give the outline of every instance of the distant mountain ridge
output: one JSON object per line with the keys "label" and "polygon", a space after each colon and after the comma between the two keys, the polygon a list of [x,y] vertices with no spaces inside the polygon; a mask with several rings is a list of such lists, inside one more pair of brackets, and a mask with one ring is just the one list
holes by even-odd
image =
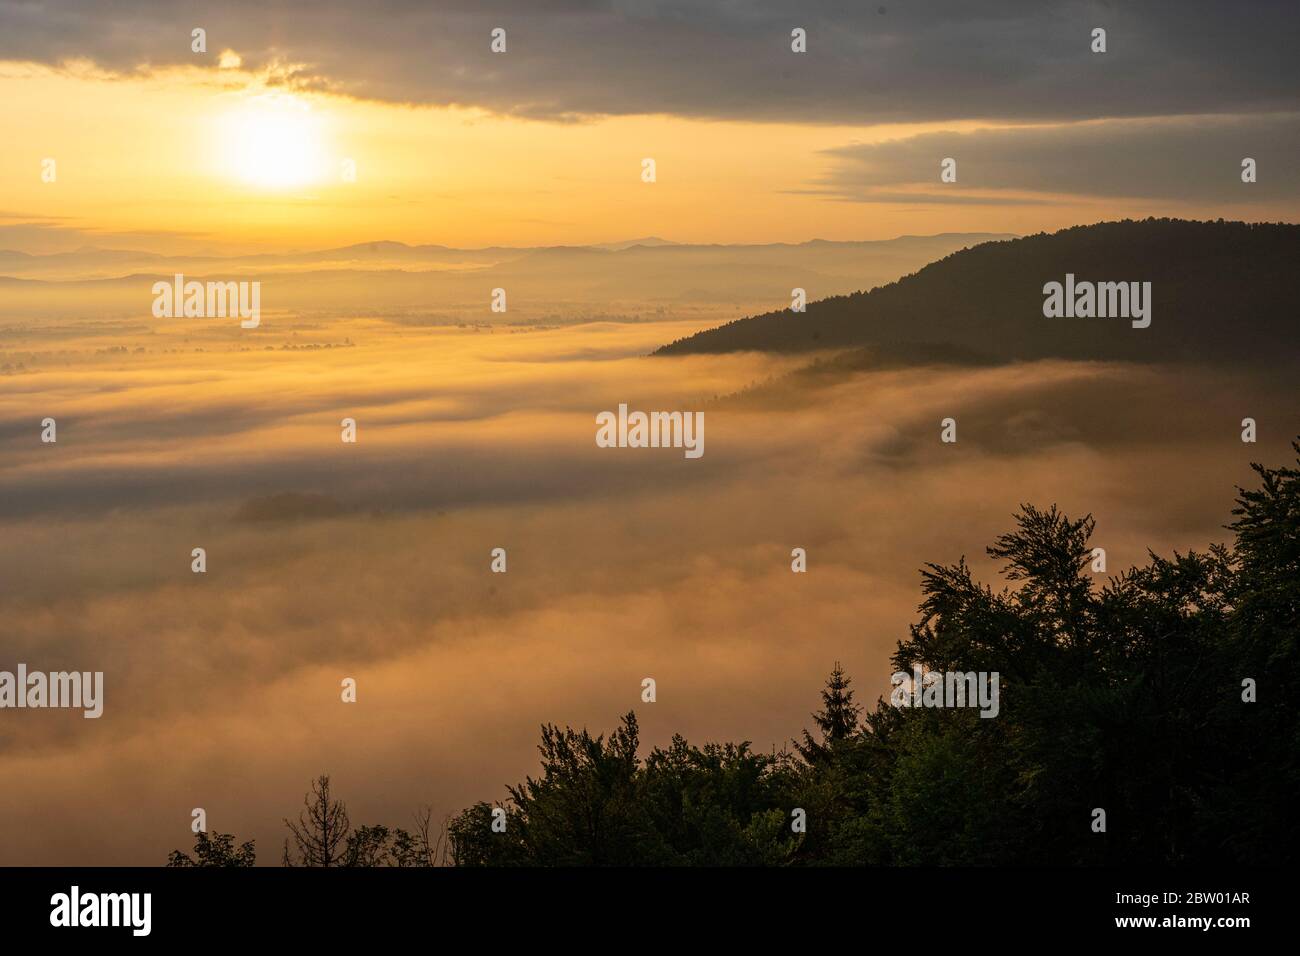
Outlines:
{"label": "distant mountain ridge", "polygon": [[988,233],[946,233],[933,236],[906,236],[884,240],[838,241],[815,239],[800,243],[705,244],[679,243],[655,237],[581,245],[503,246],[460,248],[434,244],[410,245],[399,241],[378,240],[316,250],[228,255],[198,254],[173,254],[88,246],[73,251],[40,254],[0,249],[0,275],[36,278],[47,275],[63,279],[112,278],[131,273],[152,273],[161,268],[182,268],[188,270],[263,269],[279,267],[335,267],[350,263],[365,268],[382,264],[437,267],[468,266],[488,267],[538,256],[553,258],[561,256],[604,255],[627,261],[644,257],[671,256],[673,262],[693,256],[715,257],[729,253],[741,257],[802,253],[824,258],[825,254],[880,253],[894,248],[908,249],[926,246],[969,244],[1007,236]]}
{"label": "distant mountain ridge", "polygon": [[[702,308],[713,310],[708,321],[788,304],[793,287],[804,288],[810,298],[823,298],[895,279],[957,249],[996,237],[982,233],[855,242],[816,241],[796,244],[689,245],[639,240],[618,249],[584,246],[465,250],[375,241],[315,252],[235,257],[189,257],[90,249],[50,256],[0,253],[0,318],[21,320],[82,315],[150,315],[152,283],[180,274],[197,281],[249,280],[262,282],[262,308],[283,314],[297,310],[342,314],[417,314],[438,321],[582,321],[601,316],[640,315],[663,309],[689,313]],[[510,313],[492,314],[488,303],[495,287],[508,291]]]}
{"label": "distant mountain ridge", "polygon": [[[742,351],[793,352],[926,343],[962,348],[1000,361],[1043,358],[1167,360],[1220,359],[1272,361],[1300,358],[1294,273],[1300,257],[1300,225],[1148,219],[1100,223],[1004,241],[994,241],[957,251],[885,286],[809,303],[803,314],[786,309],[737,320],[666,345],[654,354],[673,355]],[[1046,318],[1043,313],[1045,283],[1063,282],[1068,273],[1080,281],[1152,282],[1152,323],[1139,330],[1120,318]]]}

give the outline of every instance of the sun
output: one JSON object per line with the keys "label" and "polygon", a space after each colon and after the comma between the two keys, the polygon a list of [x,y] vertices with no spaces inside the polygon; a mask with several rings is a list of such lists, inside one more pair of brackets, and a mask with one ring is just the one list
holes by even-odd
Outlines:
{"label": "sun", "polygon": [[273,93],[251,97],[222,116],[219,128],[224,171],[230,176],[249,185],[265,189],[284,190],[306,186],[323,179],[328,161],[325,148],[323,119],[310,103],[292,95]]}

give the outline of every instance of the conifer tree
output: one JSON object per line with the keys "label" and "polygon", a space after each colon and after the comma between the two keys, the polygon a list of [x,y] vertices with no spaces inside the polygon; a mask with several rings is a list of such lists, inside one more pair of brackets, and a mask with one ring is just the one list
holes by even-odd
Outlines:
{"label": "conifer tree", "polygon": [[819,743],[806,729],[803,733],[804,743],[794,742],[796,749],[808,763],[818,763],[827,759],[835,742],[846,740],[858,732],[861,707],[853,702],[853,692],[849,687],[851,680],[845,673],[840,663],[836,661],[822,695],[824,709],[812,715],[823,737]]}

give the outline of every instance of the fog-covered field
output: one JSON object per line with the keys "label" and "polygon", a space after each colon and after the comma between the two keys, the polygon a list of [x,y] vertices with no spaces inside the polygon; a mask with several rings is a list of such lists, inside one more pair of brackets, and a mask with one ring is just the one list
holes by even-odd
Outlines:
{"label": "fog-covered field", "polygon": [[[0,667],[105,672],[104,717],[86,721],[78,711],[9,711],[0,745],[0,862],[62,864],[161,864],[170,849],[190,845],[190,809],[205,807],[210,828],[256,841],[262,862],[277,861],[284,827],[312,777],[328,772],[355,821],[402,825],[426,802],[440,819],[534,769],[537,726],[545,720],[604,730],[636,708],[647,746],[680,732],[692,739],[752,739],[759,750],[782,747],[815,707],[823,675],[840,659],[869,701],[888,687],[888,656],[914,616],[920,564],[968,558],[985,579],[995,572],[982,551],[1022,501],[1094,514],[1112,574],[1147,555],[1222,541],[1235,483],[1250,483],[1248,460],[1282,461],[1295,424],[1290,385],[1236,372],[1049,361],[988,368],[918,367],[846,375],[787,405],[778,386],[753,403],[713,401],[808,361],[755,355],[647,358],[652,348],[722,320],[721,314],[547,327],[460,328],[369,317],[312,318],[271,312],[255,331],[230,320],[9,319],[0,340]],[[690,461],[677,449],[600,449],[594,416],[619,405],[706,411],[705,455]],[[1260,421],[1260,444],[1241,444],[1238,423],[1248,414]],[[939,421],[958,419],[958,443],[939,443]],[[808,574],[790,573],[793,547],[808,549]],[[490,573],[490,551],[506,548],[508,573]],[[342,678],[357,679],[357,704],[340,702]],[[640,703],[641,681],[656,678],[658,702]],[[358,442],[341,442],[341,419],[356,419]],[[43,418],[57,420],[57,443],[40,442]],[[206,549],[207,573],[191,573],[191,550]]]}

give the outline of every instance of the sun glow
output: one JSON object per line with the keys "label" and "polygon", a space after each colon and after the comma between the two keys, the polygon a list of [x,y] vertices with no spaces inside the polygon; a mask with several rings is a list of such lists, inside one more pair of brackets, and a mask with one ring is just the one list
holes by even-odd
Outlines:
{"label": "sun glow", "polygon": [[249,99],[223,116],[219,125],[224,171],[235,179],[260,188],[281,190],[302,187],[321,180],[326,173],[327,165],[323,120],[307,101],[284,94],[264,94]]}

